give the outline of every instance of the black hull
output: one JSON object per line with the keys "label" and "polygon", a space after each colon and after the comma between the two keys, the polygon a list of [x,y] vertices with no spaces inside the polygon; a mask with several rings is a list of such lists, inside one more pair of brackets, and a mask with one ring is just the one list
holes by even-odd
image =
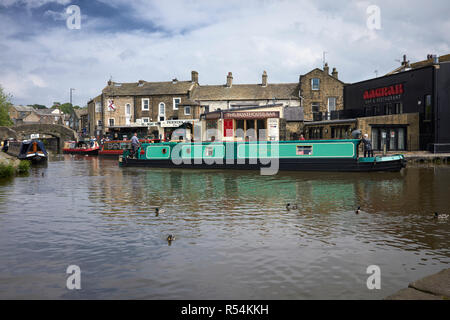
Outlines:
{"label": "black hull", "polygon": [[19,160],[24,160],[31,161],[33,164],[38,163],[42,163],[47,161],[48,159],[48,157],[36,156],[32,156],[34,157],[18,157]]}
{"label": "black hull", "polygon": [[[399,172],[405,165],[404,160],[397,160],[378,162],[360,162],[354,159],[279,159],[279,170],[288,171],[325,171],[332,172],[338,171],[349,172],[369,172],[380,171]],[[126,167],[143,167],[166,168],[199,169],[220,169],[243,170],[259,170],[262,168],[269,168],[269,166],[258,163],[250,163],[247,159],[245,163],[239,164],[234,163],[232,164],[221,163],[208,164],[204,162],[196,164],[194,163],[184,163],[177,165],[170,160],[150,160],[128,159],[122,159],[121,166]]]}

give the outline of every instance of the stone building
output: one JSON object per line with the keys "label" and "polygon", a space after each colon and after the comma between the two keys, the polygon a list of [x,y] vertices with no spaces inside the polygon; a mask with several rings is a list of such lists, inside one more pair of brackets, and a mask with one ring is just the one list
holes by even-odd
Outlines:
{"label": "stone building", "polygon": [[[218,135],[213,138],[225,141],[239,141],[244,138],[236,135],[238,129],[245,131],[252,129],[256,131],[255,138],[266,140],[284,140],[288,138],[297,136],[301,129],[303,114],[300,105],[299,93],[300,83],[269,83],[267,72],[263,71],[260,84],[234,84],[232,73],[228,72],[225,85],[212,85],[198,86],[193,90],[191,99],[198,103],[202,112],[202,123],[203,141],[212,139],[205,132],[209,129],[217,129]],[[259,129],[266,130],[266,133],[260,136]]]}
{"label": "stone building", "polygon": [[374,150],[381,151],[408,151],[427,150],[433,152],[450,152],[450,116],[448,86],[450,82],[450,55],[438,56],[428,55],[427,60],[411,63],[404,58],[400,67],[384,76],[350,84],[346,84],[344,88],[344,110],[338,111],[335,119],[305,123],[304,131],[309,139],[329,139],[350,138],[350,134],[353,129],[360,129],[363,133],[367,133],[371,139]]}
{"label": "stone building", "polygon": [[280,104],[289,107],[300,107],[299,92],[299,83],[269,83],[266,71],[264,71],[261,78],[261,83],[257,84],[234,84],[232,73],[228,72],[225,85],[209,85],[199,86],[195,88],[192,93],[192,100],[197,101],[200,105],[202,113],[228,109],[261,106],[272,104]]}
{"label": "stone building", "polygon": [[15,123],[18,124],[64,124],[64,113],[58,109],[33,109],[26,117],[22,119],[20,123]]}
{"label": "stone building", "polygon": [[300,93],[301,105],[304,111],[304,121],[323,120],[331,120],[339,110],[343,110],[344,104],[343,97],[344,83],[338,79],[338,72],[334,67],[330,76],[328,64],[326,62],[323,70],[317,68],[305,74],[300,76]]}
{"label": "stone building", "polygon": [[142,80],[131,83],[123,83],[108,81],[107,86],[103,89],[101,94],[88,102],[89,126],[89,134],[99,136],[105,134],[111,135],[115,138],[125,135],[129,138],[133,132],[138,132],[142,136],[152,136],[160,138],[166,138],[177,127],[185,123],[191,123],[199,118],[198,104],[190,100],[191,91],[198,83],[198,75],[197,71],[191,71],[191,81],[180,81],[176,79],[165,82],[149,82]]}
{"label": "stone building", "polygon": [[10,106],[9,110],[8,111],[10,119],[11,119],[16,126],[16,124],[18,125],[23,123],[23,119],[30,115],[30,114],[36,110],[32,107],[26,106],[20,106],[16,105],[18,106]]}

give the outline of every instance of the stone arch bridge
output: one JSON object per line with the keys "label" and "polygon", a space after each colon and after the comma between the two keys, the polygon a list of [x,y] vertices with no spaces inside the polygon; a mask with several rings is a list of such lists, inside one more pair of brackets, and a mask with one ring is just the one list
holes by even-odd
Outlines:
{"label": "stone arch bridge", "polygon": [[78,136],[75,131],[63,125],[55,124],[23,124],[19,125],[10,127],[0,127],[0,139],[4,140],[10,138],[19,139],[24,139],[31,134],[45,134],[57,138],[58,144],[58,149],[62,152],[64,145],[63,141],[78,140]]}

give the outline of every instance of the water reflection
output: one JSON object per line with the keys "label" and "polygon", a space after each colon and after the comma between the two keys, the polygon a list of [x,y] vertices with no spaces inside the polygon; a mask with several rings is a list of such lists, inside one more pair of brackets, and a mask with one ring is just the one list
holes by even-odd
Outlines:
{"label": "water reflection", "polygon": [[[409,168],[399,173],[309,173],[281,172],[276,176],[263,176],[251,171],[239,171],[119,168],[116,160],[82,156],[60,155],[52,158],[47,167],[33,169],[29,177],[18,178],[0,185],[0,297],[32,297],[41,291],[53,298],[105,298],[248,299],[383,298],[411,281],[444,268],[449,262],[449,223],[431,218],[434,211],[448,213],[447,197],[450,167]],[[68,293],[64,287],[65,279],[54,276],[75,261],[80,264],[89,284],[81,293]],[[365,287],[366,267],[372,264],[380,265],[383,275],[383,291],[371,292]],[[40,274],[31,287],[25,280],[32,274]],[[286,203],[298,203],[298,209],[286,210]],[[359,205],[362,212],[357,216],[354,211]],[[168,235],[173,235],[176,241],[168,241]],[[155,214],[155,208],[162,208],[160,214]]]}

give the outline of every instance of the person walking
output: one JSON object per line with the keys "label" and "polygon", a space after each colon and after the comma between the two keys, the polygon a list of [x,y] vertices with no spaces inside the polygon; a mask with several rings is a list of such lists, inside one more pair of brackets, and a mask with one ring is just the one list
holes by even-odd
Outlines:
{"label": "person walking", "polygon": [[373,157],[373,152],[371,140],[369,139],[368,134],[364,134],[362,140],[362,141],[364,145],[364,157]]}

